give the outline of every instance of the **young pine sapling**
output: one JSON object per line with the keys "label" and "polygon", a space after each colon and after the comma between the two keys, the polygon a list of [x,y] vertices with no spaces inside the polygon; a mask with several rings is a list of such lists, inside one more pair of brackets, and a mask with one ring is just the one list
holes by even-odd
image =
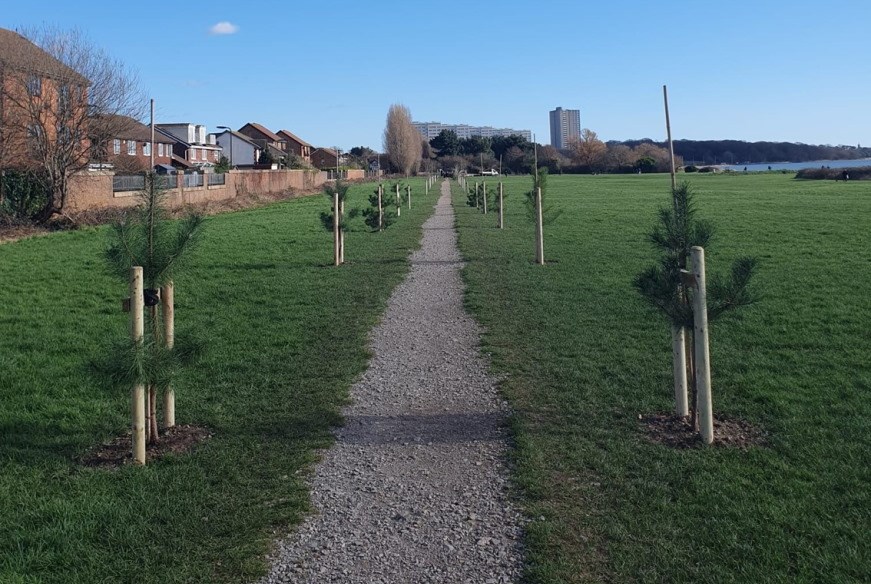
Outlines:
{"label": "young pine sapling", "polygon": [[[714,236],[714,227],[710,222],[697,218],[693,193],[688,184],[684,183],[673,189],[673,207],[659,209],[657,224],[647,238],[660,253],[659,262],[637,275],[633,285],[649,304],[664,314],[672,326],[673,339],[676,411],[680,416],[689,413],[694,428],[698,431],[698,396],[691,351],[684,352],[683,330],[694,330],[694,315],[691,299],[692,287],[685,285],[686,266],[693,247],[706,247]],[[754,303],[758,299],[750,290],[749,286],[757,264],[755,257],[744,256],[735,260],[728,278],[713,276],[707,287],[707,305],[708,321],[712,322],[731,312]],[[686,375],[686,384],[691,390],[691,400],[686,394],[683,383],[678,378]]]}

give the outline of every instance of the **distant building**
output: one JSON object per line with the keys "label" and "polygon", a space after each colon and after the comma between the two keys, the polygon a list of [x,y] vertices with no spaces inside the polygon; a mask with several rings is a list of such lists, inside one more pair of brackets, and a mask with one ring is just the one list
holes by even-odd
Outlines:
{"label": "distant building", "polygon": [[558,149],[562,149],[567,148],[571,140],[577,140],[580,136],[580,119],[579,110],[565,110],[558,106],[556,109],[550,112],[550,125],[551,145]]}
{"label": "distant building", "polygon": [[230,166],[234,168],[251,168],[258,162],[262,150],[260,146],[247,136],[238,132],[231,130],[225,130],[220,133],[214,135],[214,140],[228,159]]}
{"label": "distant building", "polygon": [[533,140],[531,130],[518,130],[506,128],[495,128],[487,126],[471,126],[463,124],[443,124],[439,122],[413,122],[414,126],[426,140],[431,140],[440,134],[441,131],[446,130],[455,132],[459,138],[464,139],[474,136],[489,137],[519,135],[529,141]]}
{"label": "distant building", "polygon": [[156,130],[165,137],[174,138],[173,153],[173,165],[179,167],[205,169],[213,167],[220,161],[222,150],[216,143],[213,136],[207,134],[205,126],[189,123],[161,123],[156,125]]}
{"label": "distant building", "polygon": [[323,170],[334,169],[339,165],[338,154],[336,150],[324,147],[315,149],[311,154],[311,163],[317,168]]}

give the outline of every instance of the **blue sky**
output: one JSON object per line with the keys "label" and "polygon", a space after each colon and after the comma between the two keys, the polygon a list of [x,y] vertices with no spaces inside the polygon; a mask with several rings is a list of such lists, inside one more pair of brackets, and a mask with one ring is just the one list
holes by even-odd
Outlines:
{"label": "blue sky", "polygon": [[[254,120],[274,130],[288,129],[317,146],[380,146],[387,108],[396,101],[409,106],[415,120],[530,129],[543,144],[549,141],[548,111],[558,106],[581,110],[581,125],[595,130],[602,139],[665,138],[661,85],[668,84],[674,138],[764,140],[871,145],[871,0],[734,0],[730,2],[611,0],[607,2],[536,0],[414,2],[407,1],[187,1],[159,4],[47,0],[36,3],[6,1],[0,16],[0,28],[48,25],[82,29],[93,42],[138,71],[147,95],[156,99],[157,121],[205,123],[212,132],[218,124],[237,127]],[[230,23],[223,35],[209,32],[218,23]]]}

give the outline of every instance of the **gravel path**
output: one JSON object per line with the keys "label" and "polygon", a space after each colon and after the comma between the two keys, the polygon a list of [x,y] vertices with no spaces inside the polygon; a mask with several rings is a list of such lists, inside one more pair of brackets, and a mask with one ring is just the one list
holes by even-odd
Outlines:
{"label": "gravel path", "polygon": [[434,215],[425,223],[421,249],[412,255],[410,276],[392,294],[385,315],[370,337],[374,356],[367,371],[351,390],[353,404],[345,409],[346,425],[337,431],[337,441],[317,466],[312,481],[312,497],[317,513],[306,520],[292,535],[278,544],[270,574],[259,582],[341,583],[501,583],[518,581],[521,569],[521,517],[508,499],[508,473],[505,463],[507,433],[504,426],[507,406],[499,396],[478,349],[479,329],[463,308],[463,290],[449,182],[444,182]]}

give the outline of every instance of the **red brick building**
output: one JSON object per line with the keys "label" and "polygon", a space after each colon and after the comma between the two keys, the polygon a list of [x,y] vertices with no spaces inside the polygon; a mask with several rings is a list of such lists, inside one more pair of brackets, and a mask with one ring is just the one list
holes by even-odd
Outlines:
{"label": "red brick building", "polygon": [[295,155],[309,163],[311,162],[312,145],[287,130],[279,130],[276,134],[280,139],[282,143],[282,149],[287,153]]}
{"label": "red brick building", "polygon": [[312,165],[321,170],[332,170],[336,169],[338,160],[338,155],[335,150],[328,148],[316,148],[311,155],[311,161]]}
{"label": "red brick building", "polygon": [[[149,169],[151,164],[151,128],[127,116],[115,116],[116,120],[112,126],[119,128],[113,138],[99,150],[104,157],[96,159],[112,164],[116,171],[129,172],[141,172]],[[173,140],[159,132],[155,131],[154,154],[154,165],[168,165],[172,164]]]}
{"label": "red brick building", "polygon": [[88,160],[88,117],[87,110],[89,81],[16,32],[0,28],[0,168],[27,168],[40,165],[40,161],[61,155],[83,164]]}

